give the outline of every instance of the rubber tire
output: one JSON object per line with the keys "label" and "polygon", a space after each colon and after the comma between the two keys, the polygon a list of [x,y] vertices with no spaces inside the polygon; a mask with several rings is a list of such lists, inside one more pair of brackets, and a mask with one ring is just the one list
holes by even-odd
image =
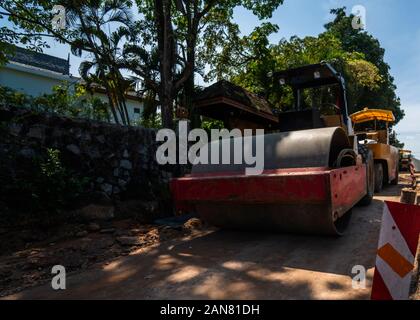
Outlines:
{"label": "rubber tire", "polygon": [[375,179],[375,185],[374,189],[375,193],[379,193],[383,190],[384,184],[384,174],[383,165],[380,163],[375,163],[374,165],[375,171],[375,175],[374,173]]}
{"label": "rubber tire", "polygon": [[368,206],[372,202],[374,194],[374,160],[372,151],[365,146],[363,145],[359,145],[359,152],[362,156],[363,160],[363,163],[367,164],[366,170],[367,170],[366,174],[367,178],[366,185],[367,183],[366,189],[367,187],[367,194],[362,198],[358,204],[359,205],[364,206]]}
{"label": "rubber tire", "polygon": [[398,185],[399,181],[399,166],[397,165],[395,169],[396,174],[396,178],[395,179],[391,181],[391,185]]}

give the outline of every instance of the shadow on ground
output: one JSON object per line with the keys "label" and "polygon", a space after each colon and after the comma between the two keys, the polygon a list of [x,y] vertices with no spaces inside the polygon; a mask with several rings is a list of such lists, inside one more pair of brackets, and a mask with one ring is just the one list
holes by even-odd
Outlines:
{"label": "shadow on ground", "polygon": [[[143,252],[120,258],[105,266],[88,270],[80,274],[70,275],[67,280],[67,289],[63,291],[53,291],[49,284],[24,291],[9,297],[9,299],[364,299],[369,298],[371,281],[382,210],[382,201],[375,200],[371,206],[354,209],[352,220],[347,235],[340,238],[318,237],[226,231],[203,232],[195,238],[167,242]],[[352,289],[352,267],[356,265],[363,265],[368,271],[368,287],[363,290]]]}

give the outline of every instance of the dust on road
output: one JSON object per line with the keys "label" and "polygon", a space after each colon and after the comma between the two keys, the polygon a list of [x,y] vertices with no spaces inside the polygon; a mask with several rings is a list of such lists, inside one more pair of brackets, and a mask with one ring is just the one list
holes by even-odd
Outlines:
{"label": "dust on road", "polygon": [[[210,230],[204,231],[192,237],[166,242],[150,248],[141,250],[126,257],[122,257],[107,265],[67,277],[67,290],[54,291],[49,284],[6,297],[10,299],[369,299],[382,213],[383,200],[398,200],[401,186],[391,186],[375,199],[370,207],[356,207],[347,233],[344,237],[336,238]],[[367,271],[366,289],[352,289],[352,268],[357,265],[365,267]]]}

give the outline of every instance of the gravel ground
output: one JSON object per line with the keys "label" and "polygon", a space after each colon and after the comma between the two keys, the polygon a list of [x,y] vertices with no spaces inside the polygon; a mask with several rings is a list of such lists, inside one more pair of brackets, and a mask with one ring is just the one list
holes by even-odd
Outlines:
{"label": "gravel ground", "polygon": [[[107,265],[117,258],[129,255],[137,250],[151,246],[188,235],[196,228],[200,228],[201,222],[196,219],[192,219],[179,227],[172,227],[153,225],[143,225],[129,220],[117,221],[102,225],[94,223],[87,225],[65,225],[66,232],[59,230],[62,236],[53,235],[42,241],[37,241],[32,233],[32,241],[27,243],[23,248],[7,252],[0,256],[0,297],[12,294],[23,290],[27,288],[43,284],[51,279],[51,269],[53,265],[64,265],[68,274],[74,274],[102,265]],[[14,243],[10,246],[15,248],[21,239],[26,237],[26,229],[20,232],[14,232]],[[3,243],[11,241],[6,233],[0,241]]]}
{"label": "gravel ground", "polygon": [[[332,238],[279,234],[240,232],[211,229],[201,225],[199,221],[191,221],[178,230],[153,226],[132,226],[129,222],[115,227],[111,233],[91,232],[76,239],[57,244],[57,251],[45,246],[39,251],[32,247],[23,253],[15,253],[14,257],[24,265],[31,264],[32,255],[39,258],[27,272],[28,281],[24,283],[12,282],[2,285],[2,295],[8,295],[5,299],[369,299],[374,268],[384,200],[398,201],[405,179],[403,175],[400,186],[390,186],[377,196],[369,207],[355,207],[347,234],[340,238]],[[50,283],[23,290],[27,286],[37,285],[47,281],[51,276],[48,272],[48,268],[39,270],[45,277],[40,280],[34,279],[38,264],[43,262],[41,252],[54,256],[60,249],[67,248],[65,252],[80,252],[89,251],[89,245],[104,247],[90,255],[82,255],[83,259],[94,260],[92,264],[77,266],[68,277],[66,291],[52,291]],[[355,264],[364,266],[367,272],[366,288],[356,289],[352,287],[352,268]],[[419,290],[415,293],[415,284],[412,299],[419,299]],[[8,260],[0,257],[0,267]],[[75,265],[80,265],[80,261],[75,258]],[[85,249],[84,243],[89,243]],[[116,255],[107,258],[112,253]]]}

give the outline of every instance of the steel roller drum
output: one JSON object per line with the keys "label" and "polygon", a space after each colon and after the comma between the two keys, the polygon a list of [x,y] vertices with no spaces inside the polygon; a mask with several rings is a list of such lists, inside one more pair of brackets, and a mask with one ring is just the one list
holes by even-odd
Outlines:
{"label": "steel roller drum", "polygon": [[[198,164],[193,166],[191,175],[173,182],[173,191],[176,199],[181,202],[191,204],[203,219],[212,225],[230,229],[265,230],[311,234],[338,235],[342,234],[348,222],[350,209],[364,196],[365,189],[363,185],[365,176],[360,174],[352,174],[353,170],[360,170],[360,167],[336,168],[335,164],[338,156],[343,149],[351,149],[349,139],[342,128],[324,128],[319,129],[270,134],[264,136],[264,172],[260,175],[245,175],[246,163],[233,164],[233,147],[235,142],[241,142],[238,138],[213,142],[209,143],[209,159],[211,159],[211,148],[219,147],[219,159],[223,158],[222,145],[227,143],[231,145],[231,163],[218,165],[214,164]],[[258,137],[252,137],[251,141],[245,142],[245,148],[251,148],[255,151],[255,141]],[[353,196],[348,200],[346,194]]]}

